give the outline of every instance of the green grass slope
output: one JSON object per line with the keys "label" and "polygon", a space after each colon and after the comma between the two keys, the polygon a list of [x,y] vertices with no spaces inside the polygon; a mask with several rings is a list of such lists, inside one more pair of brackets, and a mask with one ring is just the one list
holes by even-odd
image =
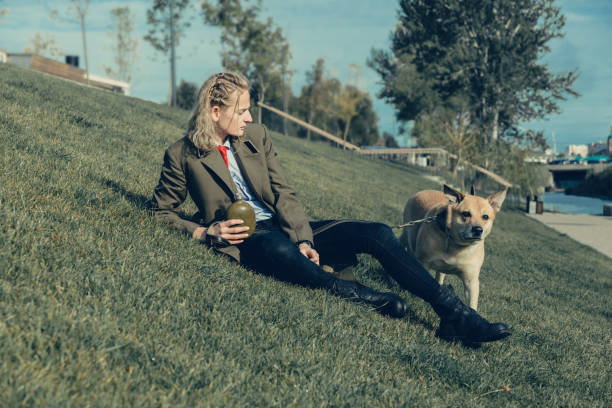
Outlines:
{"label": "green grass slope", "polygon": [[[362,305],[347,302],[322,291],[289,285],[247,271],[150,218],[143,207],[157,181],[165,147],[180,137],[187,114],[136,99],[112,95],[0,63],[0,407],[29,406],[320,406],[466,406],[577,406],[604,407],[612,405],[609,391],[611,351],[610,315],[612,266],[609,259],[514,211],[502,211],[487,244],[487,255],[481,277],[481,313],[490,319],[506,321],[515,333],[505,341],[471,348],[438,340],[434,335],[438,321],[430,307],[382,279],[380,265],[364,255],[357,272],[361,280],[377,288],[399,292],[409,302],[410,316],[399,320],[388,319]],[[313,219],[348,217],[398,223],[406,197],[419,190],[438,187],[402,166],[363,159],[347,152],[276,135],[274,141],[287,175]]]}

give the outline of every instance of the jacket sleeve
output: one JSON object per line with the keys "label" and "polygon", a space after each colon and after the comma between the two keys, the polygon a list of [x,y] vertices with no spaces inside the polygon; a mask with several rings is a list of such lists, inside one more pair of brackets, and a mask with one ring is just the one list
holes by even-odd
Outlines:
{"label": "jacket sleeve", "polygon": [[172,149],[172,146],[165,151],[164,160],[158,184],[154,191],[152,199],[150,203],[150,210],[156,218],[168,223],[173,227],[191,236],[196,228],[200,225],[181,217],[178,211],[178,207],[185,201],[187,194],[187,190],[185,172],[181,153],[179,149]]}
{"label": "jacket sleeve", "polygon": [[313,242],[313,234],[309,223],[305,215],[304,209],[297,197],[293,189],[289,186],[283,173],[276,153],[273,148],[269,138],[267,129],[264,127],[263,145],[269,176],[271,186],[275,199],[274,205],[279,219],[281,228],[289,237],[292,242],[307,241]]}

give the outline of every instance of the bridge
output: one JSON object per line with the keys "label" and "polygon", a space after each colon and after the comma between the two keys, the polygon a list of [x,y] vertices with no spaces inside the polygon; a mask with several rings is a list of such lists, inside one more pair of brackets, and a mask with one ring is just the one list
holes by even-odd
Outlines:
{"label": "bridge", "polygon": [[576,185],[583,181],[588,176],[592,174],[597,174],[604,171],[608,167],[612,166],[612,163],[596,163],[594,164],[564,164],[548,165],[547,167],[550,173],[547,186],[556,189],[565,189]]}

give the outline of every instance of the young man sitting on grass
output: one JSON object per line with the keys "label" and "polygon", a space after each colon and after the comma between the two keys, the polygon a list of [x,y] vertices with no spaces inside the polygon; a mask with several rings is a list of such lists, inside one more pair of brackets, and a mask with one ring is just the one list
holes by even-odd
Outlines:
{"label": "young man sitting on grass", "polygon": [[[371,305],[385,315],[401,319],[406,313],[406,305],[403,299],[392,293],[381,293],[356,282],[342,280],[323,270],[320,265],[339,259],[354,259],[357,253],[366,253],[375,257],[392,277],[403,287],[430,304],[441,319],[437,335],[445,339],[472,342],[486,342],[499,340],[511,335],[504,323],[490,323],[460,301],[449,285],[440,286],[426,270],[406,251],[388,226],[380,223],[350,220],[308,222],[302,206],[287,183],[265,127],[251,123],[249,85],[246,79],[240,74],[226,72],[213,75],[202,85],[184,137],[173,144],[166,150],[159,182],[153,193],[151,209],[156,216],[196,239],[205,241],[219,252],[229,256],[252,270],[289,282],[306,286],[326,289],[338,296]],[[241,219],[225,219],[230,204],[240,199],[246,201],[254,210],[256,222],[252,235]],[[197,222],[182,219],[177,211],[189,193],[199,210]]]}

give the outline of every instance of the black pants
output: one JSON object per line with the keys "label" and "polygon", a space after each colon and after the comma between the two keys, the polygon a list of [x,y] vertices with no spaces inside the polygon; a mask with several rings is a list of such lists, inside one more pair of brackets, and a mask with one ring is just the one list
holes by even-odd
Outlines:
{"label": "black pants", "polygon": [[[386,271],[403,287],[422,299],[431,302],[437,293],[439,285],[415,258],[405,250],[389,226],[380,223],[348,220],[336,224],[315,235],[314,243],[321,259],[321,264],[326,264],[328,259],[350,259],[359,253],[369,254],[378,260]],[[242,264],[260,273],[273,276],[281,280],[311,287],[329,287],[335,278],[301,254],[298,247],[279,229],[268,225],[265,231],[257,231],[240,245]],[[328,221],[310,222],[313,231],[330,222]]]}

